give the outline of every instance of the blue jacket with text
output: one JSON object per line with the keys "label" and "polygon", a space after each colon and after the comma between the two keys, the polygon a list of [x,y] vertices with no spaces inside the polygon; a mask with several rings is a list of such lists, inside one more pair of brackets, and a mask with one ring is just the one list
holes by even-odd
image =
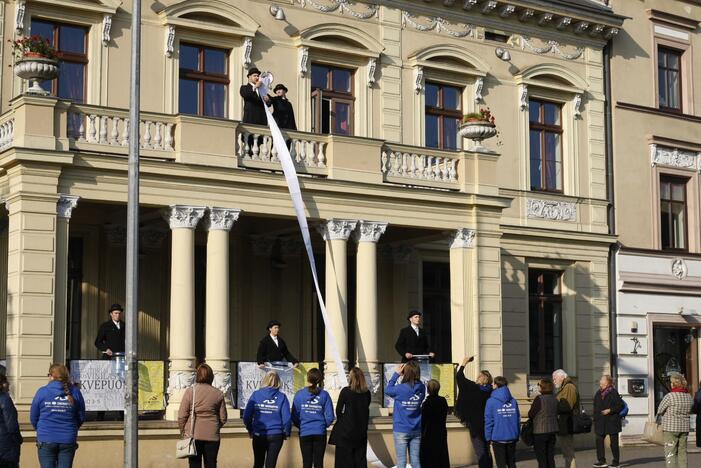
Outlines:
{"label": "blue jacket with text", "polygon": [[332,401],[329,394],[324,389],[315,395],[307,387],[298,391],[295,395],[292,407],[292,421],[300,430],[300,437],[316,435],[325,435],[328,427],[334,422],[334,413]]}
{"label": "blue jacket with text", "polygon": [[492,391],[491,395],[487,402],[485,410],[485,438],[488,441],[503,442],[510,442],[519,440],[520,428],[520,413],[518,403],[512,396],[507,386],[503,386]]}
{"label": "blue jacket with text", "polygon": [[250,434],[256,436],[281,435],[289,437],[291,430],[291,418],[289,402],[285,394],[278,389],[271,387],[265,387],[255,391],[251,396],[245,408],[243,418],[245,426]]}
{"label": "blue jacket with text", "polygon": [[72,405],[64,390],[63,384],[58,381],[51,381],[45,386],[40,388],[35,395],[30,408],[30,420],[37,433],[37,442],[67,444],[76,443],[78,430],[85,420],[85,404],[81,393],[77,387],[70,385],[69,390],[74,400]]}
{"label": "blue jacket with text", "polygon": [[421,407],[425,397],[425,385],[421,382],[415,382],[412,386],[408,383],[396,384],[400,375],[395,372],[386,387],[385,394],[394,399],[393,426],[393,431],[399,433],[415,433],[421,431]]}

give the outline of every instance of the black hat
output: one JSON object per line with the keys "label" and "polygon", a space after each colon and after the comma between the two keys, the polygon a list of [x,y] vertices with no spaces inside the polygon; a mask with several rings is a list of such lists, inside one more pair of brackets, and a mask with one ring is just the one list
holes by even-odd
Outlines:
{"label": "black hat", "polygon": [[279,321],[275,320],[270,320],[266,328],[269,330],[274,326],[281,326],[281,324]]}
{"label": "black hat", "polygon": [[111,305],[108,310],[108,313],[110,313],[113,311],[117,310],[121,312],[123,312],[123,309],[121,305],[117,303],[115,303]]}
{"label": "black hat", "polygon": [[255,67],[253,67],[249,69],[246,76],[248,77],[249,76],[253,74],[258,74],[260,75],[261,73],[259,69]]}
{"label": "black hat", "polygon": [[407,316],[407,320],[408,320],[412,317],[416,315],[422,316],[422,314],[420,311],[416,310],[410,310]]}
{"label": "black hat", "polygon": [[288,92],[288,90],[282,83],[278,84],[274,87],[273,92],[276,92],[281,89],[286,93]]}

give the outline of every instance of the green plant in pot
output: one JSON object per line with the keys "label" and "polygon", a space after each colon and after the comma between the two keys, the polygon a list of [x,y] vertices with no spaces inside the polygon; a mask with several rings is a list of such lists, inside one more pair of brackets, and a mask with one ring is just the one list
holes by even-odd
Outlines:
{"label": "green plant in pot", "polygon": [[497,134],[496,124],[496,120],[494,116],[488,108],[481,108],[478,112],[468,113],[463,116],[463,122],[459,129],[459,133],[462,137],[470,139],[474,142],[473,146],[469,147],[467,151],[484,152],[493,152],[481,144],[483,140],[491,138]]}
{"label": "green plant in pot", "polygon": [[15,40],[10,40],[16,61],[14,66],[15,74],[19,77],[29,81],[31,85],[27,90],[27,94],[44,95],[50,94],[39,85],[42,81],[54,79],[58,74],[58,64],[60,55],[50,43],[47,39],[41,37],[36,35],[32,35]]}

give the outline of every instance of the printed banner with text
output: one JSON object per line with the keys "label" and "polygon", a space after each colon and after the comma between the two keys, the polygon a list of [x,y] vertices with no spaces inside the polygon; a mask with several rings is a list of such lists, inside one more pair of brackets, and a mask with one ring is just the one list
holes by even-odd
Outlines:
{"label": "printed banner with text", "polygon": [[316,363],[299,363],[298,368],[276,366],[261,368],[254,362],[238,362],[237,385],[238,390],[237,399],[237,408],[243,410],[254,391],[260,388],[261,382],[266,373],[274,369],[278,374],[281,380],[282,386],[281,390],[285,393],[289,400],[291,405],[296,392],[301,389],[306,385],[306,374],[309,369],[320,366]]}
{"label": "printed banner with text", "polygon": [[[453,364],[436,364],[420,363],[421,375],[420,379],[425,384],[429,379],[434,379],[440,382],[441,387],[439,395],[445,397],[449,407],[455,407],[455,368]],[[383,375],[384,373],[384,387],[385,389],[396,368],[400,364],[397,363],[393,364],[384,364]],[[384,398],[384,407],[389,408],[393,407],[393,399],[385,395]]]}

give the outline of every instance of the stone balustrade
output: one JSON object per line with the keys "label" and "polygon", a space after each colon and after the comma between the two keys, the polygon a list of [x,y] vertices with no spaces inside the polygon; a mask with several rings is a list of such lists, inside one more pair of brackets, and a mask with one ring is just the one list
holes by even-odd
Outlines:
{"label": "stone balustrade", "polygon": [[10,114],[5,114],[1,120],[0,118],[0,151],[4,150],[12,146],[14,142],[14,131],[15,121],[14,117]]}
{"label": "stone balustrade", "polygon": [[454,156],[448,156],[443,152],[424,148],[410,147],[402,145],[385,145],[382,150],[381,157],[381,169],[384,181],[406,184],[459,189],[458,182],[458,166],[461,160],[461,154],[456,152]]}

